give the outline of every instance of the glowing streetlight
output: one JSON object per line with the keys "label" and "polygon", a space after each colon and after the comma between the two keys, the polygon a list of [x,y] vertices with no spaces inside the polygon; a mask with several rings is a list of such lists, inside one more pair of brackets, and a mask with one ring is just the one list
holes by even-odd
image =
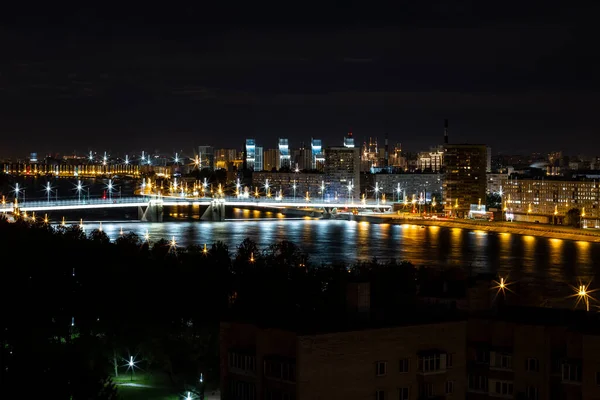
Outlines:
{"label": "glowing streetlight", "polygon": [[186,400],[192,400],[191,393],[188,391],[186,396],[185,399]]}
{"label": "glowing streetlight", "polygon": [[374,189],[375,194],[375,198],[377,203],[379,203],[378,195],[380,190],[378,182],[376,182],[375,191]]}
{"label": "glowing streetlight", "polygon": [[400,199],[400,195],[401,191],[400,184],[399,182],[397,185],[396,191],[397,195],[397,200],[399,203]]}
{"label": "glowing streetlight", "polygon": [[99,232],[102,232],[103,230],[102,226],[102,222],[100,220],[99,225],[99,229],[98,227]]}
{"label": "glowing streetlight", "polygon": [[297,190],[296,180],[294,180],[292,186],[293,190],[294,202],[296,199],[296,188]]}
{"label": "glowing streetlight", "polygon": [[45,224],[48,224],[49,220],[47,214],[45,214],[44,221]]}
{"label": "glowing streetlight", "polygon": [[178,153],[175,153],[174,162],[177,166],[179,164],[179,160]]}
{"label": "glowing streetlight", "polygon": [[107,187],[109,194],[109,199],[112,199],[112,192],[113,188],[112,179],[109,179]]}
{"label": "glowing streetlight", "polygon": [[172,248],[176,248],[177,244],[176,243],[175,237],[173,236],[171,241],[170,242],[170,247]]}
{"label": "glowing streetlight", "polygon": [[131,371],[130,372],[130,381],[133,381],[133,374],[134,370],[136,367],[136,362],[133,356],[130,356],[130,358],[128,362],[127,363],[127,370]]}
{"label": "glowing streetlight", "polygon": [[325,194],[325,184],[323,180],[321,184],[322,201],[324,202]]}
{"label": "glowing streetlight", "polygon": [[78,201],[81,202],[81,192],[83,188],[83,187],[80,180],[77,181],[76,189],[78,193]]}
{"label": "glowing streetlight", "polygon": [[20,190],[19,185],[17,182],[15,185],[14,191],[15,195],[15,198],[18,202],[18,197],[20,193]]}
{"label": "glowing streetlight", "polygon": [[121,236],[125,235],[124,234],[122,226],[120,228],[119,235]]}
{"label": "glowing streetlight", "polygon": [[498,295],[501,294],[504,296],[506,295],[506,291],[511,291],[509,292],[515,293],[508,287],[513,284],[512,283],[512,282],[509,283],[507,279],[503,277],[499,277],[498,281],[494,280],[493,283],[497,284],[496,285],[491,287],[491,290],[496,290],[496,294],[494,297],[494,301]]}
{"label": "glowing streetlight", "polygon": [[147,229],[144,235],[144,238],[146,242],[148,242],[150,238],[150,236],[148,231]]}
{"label": "glowing streetlight", "polygon": [[597,300],[590,295],[599,289],[589,290],[589,286],[591,282],[587,284],[583,284],[580,280],[578,287],[571,286],[576,293],[567,297],[576,297],[577,299],[575,306],[576,308],[582,300],[586,306],[586,311],[589,311],[589,306],[590,300],[595,301]]}
{"label": "glowing streetlight", "polygon": [[63,227],[66,226],[66,223],[64,215],[62,218],[61,224]]}
{"label": "glowing streetlight", "polygon": [[125,157],[124,163],[126,164],[124,165],[129,165],[129,161],[128,156],[127,154]]}
{"label": "glowing streetlight", "polygon": [[253,252],[252,252],[250,256],[250,262],[253,263],[255,262],[255,260]]}
{"label": "glowing streetlight", "polygon": [[236,185],[236,196],[239,198],[241,195],[240,188],[241,186],[239,178],[237,178]]}
{"label": "glowing streetlight", "polygon": [[80,223],[79,226],[81,230],[84,230],[84,226],[83,221],[84,220],[80,219]]}
{"label": "glowing streetlight", "polygon": [[47,182],[47,184],[45,188],[45,190],[47,194],[47,198],[48,204],[50,201],[50,197],[52,192],[52,188],[50,182]]}
{"label": "glowing streetlight", "polygon": [[308,190],[306,193],[306,194],[305,198],[306,202],[310,202],[310,195]]}
{"label": "glowing streetlight", "polygon": [[348,192],[348,199],[351,203],[353,202],[352,195],[353,186],[352,181],[349,181],[348,184],[347,188]]}
{"label": "glowing streetlight", "polygon": [[207,244],[204,244],[203,250],[202,251],[204,255],[208,254]]}

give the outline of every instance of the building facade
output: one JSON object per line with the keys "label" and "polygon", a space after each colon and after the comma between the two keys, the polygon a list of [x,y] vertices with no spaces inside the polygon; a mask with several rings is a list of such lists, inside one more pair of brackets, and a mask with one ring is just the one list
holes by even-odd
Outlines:
{"label": "building facade", "polygon": [[253,173],[253,187],[263,187],[267,179],[270,186],[279,192],[280,191],[285,198],[304,198],[308,192],[310,198],[318,197],[320,193],[321,188],[325,175],[321,173],[305,173],[283,172],[272,172],[264,171]]}
{"label": "building facade", "polygon": [[446,215],[457,217],[465,217],[469,212],[471,204],[477,204],[481,201],[485,202],[486,192],[487,149],[485,145],[457,144],[447,144],[443,146],[445,151],[444,158],[444,168],[445,172],[444,189],[444,207]]}
{"label": "building facade", "polygon": [[599,202],[600,198],[600,180],[585,180],[571,181],[548,179],[523,179],[511,178],[505,180],[503,184],[503,205],[506,212],[516,220],[533,222],[561,224],[565,222],[565,218],[569,210],[576,209],[581,213],[581,224],[585,227],[595,227],[600,226]]}
{"label": "building facade", "polygon": [[255,162],[256,144],[255,139],[246,139],[245,146],[246,168],[252,172],[255,168]]}
{"label": "building facade", "polygon": [[[324,168],[326,191],[325,198],[333,198],[336,196],[340,198],[348,197],[349,192],[354,200],[358,200],[360,197],[360,149],[355,147],[328,147],[325,152],[325,164]],[[347,189],[351,187],[350,191]]]}
{"label": "building facade", "polygon": [[280,138],[278,146],[279,152],[279,169],[284,168],[292,168],[291,161],[291,154],[289,146],[289,142],[288,139]]}
{"label": "building facade", "polygon": [[450,395],[464,400],[466,393],[466,322],[458,321],[432,325],[412,325],[381,329],[371,329],[348,332],[331,332],[319,334],[307,334],[279,329],[263,328],[254,325],[231,322],[222,323],[220,333],[222,399],[349,399],[399,399],[406,400]]}
{"label": "building facade", "polygon": [[422,171],[438,172],[442,169],[443,165],[444,150],[442,146],[430,149],[430,151],[426,152],[420,152],[417,159],[418,167],[416,167]]}
{"label": "building facade", "polygon": [[406,198],[410,199],[423,197],[424,201],[431,202],[434,196],[439,203],[443,197],[443,185],[444,175],[437,173],[433,174],[425,173],[404,173],[402,174],[363,174],[361,177],[361,193],[369,193],[368,197],[372,197],[373,190],[377,186],[381,193],[385,193],[387,199],[391,201],[402,201]]}
{"label": "building facade", "polygon": [[263,157],[263,169],[268,172],[277,171],[279,168],[280,161],[279,156],[279,150],[275,149],[268,149],[264,150]]}

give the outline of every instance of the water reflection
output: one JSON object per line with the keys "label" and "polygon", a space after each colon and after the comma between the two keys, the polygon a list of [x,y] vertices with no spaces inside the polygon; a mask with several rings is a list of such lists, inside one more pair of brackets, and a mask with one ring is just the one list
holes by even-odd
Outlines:
{"label": "water reflection", "polygon": [[[143,238],[147,229],[152,243],[162,238],[169,240],[174,237],[179,246],[211,244],[222,240],[233,251],[246,238],[252,239],[262,248],[280,240],[288,240],[302,247],[316,264],[338,261],[346,262],[369,261],[375,256],[380,260],[386,261],[392,258],[410,261],[417,265],[471,267],[475,272],[510,273],[511,278],[535,277],[541,279],[560,280],[571,283],[578,277],[594,275],[594,263],[600,261],[600,243],[578,242],[512,234],[498,234],[481,231],[470,231],[457,228],[423,227],[416,225],[383,225],[332,220],[327,221],[310,219],[289,220],[276,218],[265,220],[242,220],[219,222],[204,222],[194,221],[155,223],[135,222],[103,222],[103,229],[112,240],[118,239],[121,228],[126,233],[131,231]],[[99,224],[84,221],[86,233],[98,228]],[[255,211],[239,210],[241,216]]]}

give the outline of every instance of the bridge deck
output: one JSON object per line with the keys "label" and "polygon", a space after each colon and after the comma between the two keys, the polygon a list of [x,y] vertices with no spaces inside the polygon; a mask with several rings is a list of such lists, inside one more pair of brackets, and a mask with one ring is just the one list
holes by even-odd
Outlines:
{"label": "bridge deck", "polygon": [[[207,206],[214,202],[221,202],[228,206],[278,208],[309,208],[328,209],[337,208],[360,209],[390,209],[393,205],[374,202],[362,202],[358,203],[338,202],[307,201],[303,199],[296,200],[284,199],[280,200],[272,199],[255,199],[224,198],[218,199],[206,198],[146,197],[140,196],[116,199],[70,200],[54,201],[29,201],[23,204],[18,204],[19,210],[30,212],[68,210],[103,209],[133,207],[145,207],[153,204],[167,206]],[[14,203],[0,204],[0,212],[12,213],[14,209]]]}

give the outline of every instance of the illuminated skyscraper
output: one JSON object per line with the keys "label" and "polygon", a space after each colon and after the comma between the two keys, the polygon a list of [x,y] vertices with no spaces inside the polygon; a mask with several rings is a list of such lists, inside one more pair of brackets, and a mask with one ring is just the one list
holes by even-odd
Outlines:
{"label": "illuminated skyscraper", "polygon": [[257,146],[255,148],[255,154],[254,171],[262,171],[264,170],[263,159],[263,147]]}
{"label": "illuminated skyscraper", "polygon": [[453,216],[462,217],[468,213],[472,204],[479,204],[479,200],[485,203],[486,197],[486,170],[487,150],[485,145],[455,144],[446,144],[444,147],[445,151],[443,160],[446,176],[444,184],[444,204],[446,213]]}
{"label": "illuminated skyscraper", "polygon": [[310,167],[314,170],[322,170],[324,165],[325,157],[323,153],[322,144],[321,139],[311,139],[312,166]]}
{"label": "illuminated skyscraper", "polygon": [[326,198],[331,198],[335,196],[343,197],[347,196],[349,184],[352,188],[351,192],[354,200],[358,200],[360,195],[360,148],[343,146],[345,147],[328,147],[325,152],[325,164],[324,168],[325,176],[325,182],[327,186],[326,193]]}
{"label": "illuminated skyscraper", "polygon": [[284,139],[280,138],[279,141],[279,151],[280,163],[279,168],[291,168],[291,158],[288,139]]}
{"label": "illuminated skyscraper", "polygon": [[246,167],[248,170],[253,171],[255,166],[255,154],[256,150],[255,139],[246,139]]}
{"label": "illuminated skyscraper", "polygon": [[347,136],[347,137],[344,138],[344,147],[351,148],[355,148],[354,139],[352,135],[352,132],[349,132]]}

